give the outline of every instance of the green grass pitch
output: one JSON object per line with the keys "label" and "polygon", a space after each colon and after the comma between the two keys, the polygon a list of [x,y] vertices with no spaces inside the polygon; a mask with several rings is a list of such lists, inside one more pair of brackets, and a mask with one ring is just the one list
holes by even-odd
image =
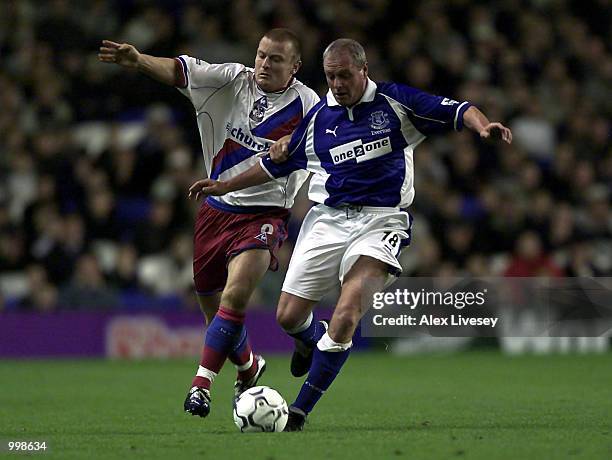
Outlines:
{"label": "green grass pitch", "polygon": [[[42,458],[155,458],[175,460],[185,458],[224,459],[417,459],[422,458],[443,459],[612,459],[612,354],[508,357],[495,352],[471,352],[453,355],[397,357],[384,353],[353,353],[342,373],[314,411],[303,433],[240,434],[234,426],[231,414],[231,396],[234,371],[228,365],[214,383],[212,414],[205,420],[182,413],[182,403],[195,367],[195,360],[127,362],[93,361],[0,361],[0,437],[5,447],[8,440],[47,440],[49,451],[31,455]],[[289,356],[268,357],[268,370],[261,383],[277,388],[290,404],[302,381],[288,376]],[[0,454],[14,459],[18,454]]]}

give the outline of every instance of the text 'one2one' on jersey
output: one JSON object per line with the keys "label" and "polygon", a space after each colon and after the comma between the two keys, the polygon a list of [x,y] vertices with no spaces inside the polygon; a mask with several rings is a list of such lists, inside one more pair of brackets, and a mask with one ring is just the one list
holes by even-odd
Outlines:
{"label": "text 'one2one' on jersey", "polygon": [[310,181],[309,198],[313,201],[330,206],[349,204],[365,206],[404,208],[409,206],[414,198],[414,181],[413,150],[428,135],[463,129],[463,113],[471,104],[428,94],[411,87],[394,83],[376,83],[368,79],[366,90],[360,101],[350,108],[339,105],[331,92],[312,109],[293,135],[289,148],[289,158],[285,163],[274,164],[268,156],[261,159],[261,165],[271,177],[278,178],[300,169],[305,169],[314,173]]}
{"label": "text 'one2one' on jersey", "polygon": [[[190,99],[195,109],[201,138],[204,161],[207,177],[225,181],[247,170],[258,162],[258,155],[264,154],[277,139],[292,133],[308,112],[320,100],[315,92],[294,78],[287,88],[275,93],[267,93],[260,89],[256,83],[253,69],[237,63],[213,64],[181,54],[178,58],[184,79],[177,89]],[[306,171],[297,171],[293,174],[265,184],[230,193],[214,199],[217,206],[225,210],[237,212],[250,212],[262,207],[291,207],[296,194],[308,175]]]}

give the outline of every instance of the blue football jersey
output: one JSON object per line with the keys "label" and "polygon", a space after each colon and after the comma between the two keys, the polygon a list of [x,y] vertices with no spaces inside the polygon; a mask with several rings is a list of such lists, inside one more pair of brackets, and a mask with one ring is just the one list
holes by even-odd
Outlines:
{"label": "blue football jersey", "polygon": [[384,207],[408,207],[414,199],[413,162],[413,149],[429,135],[463,129],[463,114],[471,104],[429,94],[408,86],[394,83],[376,83],[368,79],[366,90],[360,101],[350,109],[339,105],[331,92],[311,109],[293,134],[289,147],[289,159],[283,163],[275,165],[268,156],[261,159],[261,165],[272,178],[285,176],[299,169],[305,169],[313,173],[310,184],[309,195],[310,200],[332,206],[347,204]]}

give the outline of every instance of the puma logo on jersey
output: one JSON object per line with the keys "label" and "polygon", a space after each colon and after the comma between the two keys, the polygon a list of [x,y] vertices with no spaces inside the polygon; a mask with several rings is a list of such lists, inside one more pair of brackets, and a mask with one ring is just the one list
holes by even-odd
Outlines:
{"label": "puma logo on jersey", "polygon": [[338,127],[337,125],[334,129],[335,130],[327,129],[326,129],[325,133],[328,134],[333,134],[335,138],[336,136],[337,138],[336,131]]}

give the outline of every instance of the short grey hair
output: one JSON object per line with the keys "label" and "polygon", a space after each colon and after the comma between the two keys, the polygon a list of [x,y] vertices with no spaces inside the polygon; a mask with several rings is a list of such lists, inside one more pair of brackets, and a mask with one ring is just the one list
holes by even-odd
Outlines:
{"label": "short grey hair", "polygon": [[363,68],[367,63],[365,51],[361,44],[353,39],[345,38],[341,38],[334,41],[328,45],[323,54],[324,61],[328,55],[343,52],[347,52],[351,57],[354,65],[359,68]]}

